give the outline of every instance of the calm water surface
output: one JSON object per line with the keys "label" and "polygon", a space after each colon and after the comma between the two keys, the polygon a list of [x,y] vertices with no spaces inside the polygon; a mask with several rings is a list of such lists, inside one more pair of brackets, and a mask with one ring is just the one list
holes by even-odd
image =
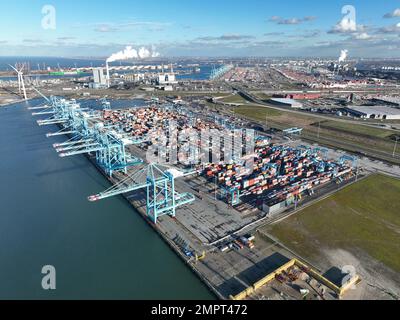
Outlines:
{"label": "calm water surface", "polygon": [[[0,108],[0,299],[210,299],[214,298],[198,278],[191,272],[162,240],[120,196],[95,203],[86,201],[87,196],[109,188],[109,183],[83,155],[70,158],[59,158],[51,145],[58,141],[64,141],[62,137],[46,138],[45,133],[57,131],[57,127],[39,127],[27,107],[25,103]],[[41,289],[41,270],[43,265],[54,265],[57,272],[57,290],[50,292]],[[31,106],[38,105],[41,101],[30,101]],[[114,106],[118,106],[123,102],[117,102]]]}

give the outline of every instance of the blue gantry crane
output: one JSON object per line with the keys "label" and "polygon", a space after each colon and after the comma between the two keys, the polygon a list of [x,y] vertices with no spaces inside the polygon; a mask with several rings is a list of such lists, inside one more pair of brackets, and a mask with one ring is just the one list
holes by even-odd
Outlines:
{"label": "blue gantry crane", "polygon": [[284,135],[285,134],[292,135],[301,135],[302,131],[303,133],[303,128],[299,128],[295,127],[294,128],[290,128],[283,130]]}
{"label": "blue gantry crane", "polygon": [[233,123],[224,117],[223,117],[216,115],[214,117],[214,123],[228,130],[237,130],[237,129],[234,123]]}
{"label": "blue gantry crane", "polygon": [[328,156],[328,154],[329,150],[326,148],[317,147],[313,149],[313,151],[315,154],[319,154],[322,158],[323,160],[327,160]]}
{"label": "blue gantry crane", "polygon": [[354,156],[348,155],[344,155],[339,158],[339,164],[342,165],[346,163],[350,163],[353,168],[357,167],[358,163],[358,158]]}
{"label": "blue gantry crane", "polygon": [[127,167],[138,165],[144,161],[126,152],[126,147],[135,143],[130,138],[124,138],[123,135],[105,126],[101,123],[97,123],[88,137],[89,138],[80,143],[76,143],[76,141],[72,141],[74,145],[66,146],[56,146],[56,150],[61,157],[75,156],[80,154],[95,153],[97,163],[102,168],[112,177],[113,172],[122,170],[127,173]]}
{"label": "blue gantry crane", "polygon": [[122,194],[128,193],[140,190],[145,190],[146,196],[146,215],[156,224],[159,217],[166,215],[175,217],[177,208],[195,201],[195,196],[190,193],[178,193],[175,189],[175,179],[196,173],[195,171],[186,173],[173,169],[166,170],[159,166],[152,163],[147,165],[141,165],[135,168],[133,172],[126,178],[105,191],[88,197],[88,201],[96,201]]}
{"label": "blue gantry crane", "polygon": [[229,202],[231,206],[235,206],[241,203],[241,194],[239,188],[235,187],[231,188],[226,188],[222,187],[220,190],[222,196],[226,197],[228,204]]}
{"label": "blue gantry crane", "polygon": [[142,141],[124,134],[120,133],[113,127],[105,126],[103,122],[98,121],[101,116],[100,112],[81,107],[75,100],[67,100],[54,97],[47,100],[51,104],[43,106],[41,112],[32,113],[35,115],[52,115],[47,119],[37,121],[40,126],[57,124],[62,128],[57,132],[47,134],[47,137],[68,134],[73,136],[65,142],[56,144],[54,146],[60,157],[64,157],[94,153],[96,158],[96,162],[104,169],[106,173],[112,176],[113,172],[123,170],[126,174],[128,167],[143,163],[143,160],[136,157],[126,152],[126,147],[130,145],[141,143]]}
{"label": "blue gantry crane", "polygon": [[[173,169],[164,169],[154,164],[144,164],[143,160],[138,158],[127,152],[126,148],[131,145],[140,144],[147,141],[148,137],[133,137],[121,131],[117,126],[105,125],[101,120],[101,112],[81,107],[75,100],[68,100],[55,97],[47,98],[39,92],[46,100],[46,105],[29,108],[36,111],[32,115],[46,115],[51,117],[37,121],[40,126],[57,124],[60,128],[58,132],[47,134],[47,137],[63,135],[69,135],[70,139],[64,142],[53,145],[61,157],[65,157],[83,154],[95,154],[97,164],[111,177],[115,171],[122,171],[128,174],[128,167],[133,167],[130,174],[124,179],[104,192],[88,197],[91,202],[121,194],[145,189],[146,212],[153,222],[157,223],[158,218],[164,215],[175,217],[177,208],[192,202],[196,199],[191,193],[178,193],[175,189],[175,179],[196,173],[197,171],[184,172]],[[103,101],[102,105],[107,108],[110,106]]]}
{"label": "blue gantry crane", "polygon": [[224,65],[218,68],[213,67],[211,72],[210,79],[210,80],[214,80],[217,79],[235,67],[231,64],[228,65]]}
{"label": "blue gantry crane", "polygon": [[111,110],[111,103],[107,100],[107,96],[106,96],[102,98],[101,97],[100,101],[102,105],[103,110]]}
{"label": "blue gantry crane", "polygon": [[298,157],[304,157],[310,155],[311,151],[311,148],[307,146],[303,145],[299,145],[296,149]]}

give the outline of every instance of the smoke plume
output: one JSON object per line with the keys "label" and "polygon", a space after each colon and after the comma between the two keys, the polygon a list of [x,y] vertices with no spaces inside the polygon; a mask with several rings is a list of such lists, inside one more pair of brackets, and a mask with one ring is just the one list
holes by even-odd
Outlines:
{"label": "smoke plume", "polygon": [[347,58],[348,54],[348,50],[341,50],[341,53],[339,59],[339,63],[344,62]]}
{"label": "smoke plume", "polygon": [[147,47],[142,47],[138,49],[134,49],[132,46],[128,46],[123,50],[113,54],[107,59],[107,63],[124,60],[131,59],[139,59],[154,58],[159,56],[160,55],[157,51],[156,53],[154,46],[150,49],[146,48]]}

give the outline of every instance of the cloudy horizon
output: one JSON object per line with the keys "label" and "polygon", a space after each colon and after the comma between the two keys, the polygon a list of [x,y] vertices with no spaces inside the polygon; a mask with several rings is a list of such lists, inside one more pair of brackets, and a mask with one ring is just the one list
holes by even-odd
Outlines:
{"label": "cloudy horizon", "polygon": [[306,57],[330,57],[337,56],[341,49],[348,49],[350,57],[380,58],[400,58],[400,2],[388,1],[381,1],[378,7],[373,0],[353,1],[354,13],[348,7],[342,14],[342,9],[347,3],[343,1],[331,1],[327,2],[305,1],[304,5],[298,7],[298,1],[288,0],[281,4],[269,1],[249,0],[245,2],[237,0],[213,2],[208,0],[198,3],[175,0],[166,2],[156,1],[145,3],[137,1],[117,0],[110,5],[108,1],[98,0],[95,6],[88,1],[51,1],[55,11],[55,29],[44,29],[42,22],[48,11],[42,13],[43,1],[32,0],[28,2],[19,0],[2,5],[8,13],[0,22],[3,31],[0,37],[0,55],[5,56],[27,55],[32,56],[97,57],[106,57],[128,45],[155,47],[162,57],[242,57],[246,56],[257,57],[297,56]]}

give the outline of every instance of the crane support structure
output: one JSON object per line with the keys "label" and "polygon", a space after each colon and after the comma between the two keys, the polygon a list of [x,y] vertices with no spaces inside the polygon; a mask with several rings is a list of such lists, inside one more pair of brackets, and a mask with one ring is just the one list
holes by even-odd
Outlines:
{"label": "crane support structure", "polygon": [[215,80],[222,76],[229,71],[235,67],[231,64],[228,65],[224,65],[218,68],[213,67],[212,72],[211,70],[210,80]]}
{"label": "crane support structure", "polygon": [[314,148],[313,152],[321,155],[323,159],[323,160],[327,160],[328,158],[328,154],[329,150],[326,148],[316,147],[318,148]]}
{"label": "crane support structure", "polygon": [[135,167],[136,170],[123,180],[114,185],[106,191],[88,197],[88,200],[93,202],[115,196],[140,190],[144,190],[146,194],[146,213],[155,225],[160,217],[166,215],[175,217],[177,208],[195,201],[195,196],[190,193],[178,193],[175,189],[175,179],[181,177],[188,175],[188,173],[182,173],[176,170],[165,170],[154,164]]}
{"label": "crane support structure", "polygon": [[99,112],[83,108],[74,100],[67,100],[53,97],[47,100],[51,103],[42,107],[37,107],[33,110],[46,110],[33,113],[33,115],[52,115],[48,119],[38,120],[37,123],[41,126],[57,124],[62,128],[58,132],[52,133],[48,133],[47,137],[63,135],[70,135],[73,137],[64,143],[53,145],[61,158],[83,154],[88,154],[95,153],[96,161],[111,177],[113,172],[123,170],[126,174],[128,167],[143,163],[143,160],[126,153],[126,147],[135,144],[143,142],[118,132],[113,128],[105,126],[104,123],[98,121],[101,117]]}
{"label": "crane support structure", "polygon": [[[36,121],[41,126],[58,124],[60,128],[58,132],[48,133],[47,137],[66,135],[71,135],[68,141],[52,144],[61,157],[66,157],[83,154],[94,154],[97,164],[111,177],[115,171],[122,171],[128,175],[128,168],[132,167],[128,176],[104,192],[88,197],[88,201],[96,201],[114,196],[132,192],[144,192],[143,198],[146,197],[146,215],[156,224],[160,216],[168,215],[175,218],[177,208],[193,202],[196,198],[190,193],[178,193],[175,189],[175,179],[197,173],[197,171],[180,171],[176,169],[161,168],[154,164],[144,164],[144,161],[127,152],[127,147],[148,141],[149,137],[133,137],[119,130],[118,126],[110,126],[101,121],[101,112],[83,108],[74,100],[67,100],[55,97],[47,98],[43,96],[46,101],[47,105],[29,108],[36,111],[32,115],[51,115],[46,119]],[[101,104],[107,109],[111,108],[104,98]]]}
{"label": "crane support structure", "polygon": [[285,134],[288,134],[301,135],[301,134],[303,130],[303,128],[299,128],[295,127],[294,128],[290,128],[283,130],[284,135]]}
{"label": "crane support structure", "polygon": [[348,155],[344,155],[340,157],[339,162],[342,166],[345,163],[351,163],[351,167],[355,168],[356,167],[358,166],[358,158],[356,156]]}

